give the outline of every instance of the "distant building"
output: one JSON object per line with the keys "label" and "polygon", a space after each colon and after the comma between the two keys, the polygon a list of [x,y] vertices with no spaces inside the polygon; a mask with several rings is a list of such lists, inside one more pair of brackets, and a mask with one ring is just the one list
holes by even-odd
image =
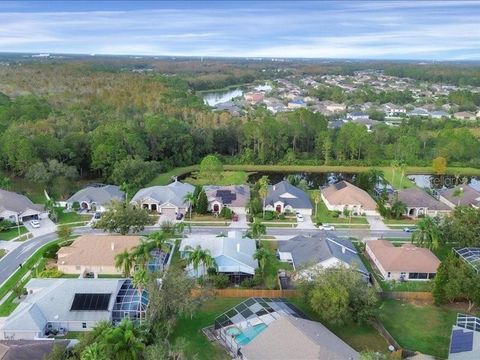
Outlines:
{"label": "distant building", "polygon": [[321,104],[325,106],[326,110],[327,110],[333,113],[342,112],[346,111],[346,105],[344,104],[337,103],[330,101],[325,101],[321,103]]}
{"label": "distant building", "polygon": [[260,92],[248,92],[244,94],[244,99],[248,102],[254,104],[262,102],[264,99],[264,93]]}
{"label": "distant building", "polygon": [[309,196],[304,191],[292,185],[288,181],[284,180],[274,185],[269,185],[267,197],[265,201],[265,206],[264,210],[271,211],[276,211],[277,213],[290,212],[300,212],[302,215],[311,216],[313,208]]}
{"label": "distant building", "polygon": [[476,115],[470,112],[462,111],[464,112],[457,112],[453,114],[454,118],[462,120],[470,120],[468,121],[476,120]]}
{"label": "distant building", "polygon": [[428,110],[421,108],[416,108],[414,109],[408,113],[409,116],[413,116],[426,117],[430,116],[430,114]]}
{"label": "distant building", "polygon": [[450,116],[450,114],[443,110],[435,110],[437,111],[432,111],[430,114],[432,118],[437,119],[449,118]]}
{"label": "distant building", "polygon": [[208,200],[208,210],[217,213],[221,212],[222,208],[226,207],[228,208],[237,214],[246,214],[246,210],[250,197],[250,187],[247,185],[236,185],[222,186],[208,185],[210,186],[203,186]]}
{"label": "distant building", "polygon": [[353,113],[348,113],[346,117],[348,117],[346,118],[353,121],[364,120],[370,120],[369,115],[363,112],[351,112]]}
{"label": "distant building", "polygon": [[366,242],[366,252],[382,275],[385,280],[407,280],[424,281],[433,279],[441,262],[438,259],[429,249],[417,247],[409,242],[399,247],[394,246],[391,241],[383,240],[371,240]]}
{"label": "distant building", "polygon": [[300,99],[296,99],[288,103],[288,105],[287,105],[289,109],[292,109],[305,108],[307,105],[304,100]]}
{"label": "distant building", "polygon": [[439,200],[447,205],[452,209],[458,206],[471,206],[475,208],[480,208],[480,192],[466,184],[454,188],[437,190],[437,194],[439,195]]}
{"label": "distant building", "polygon": [[385,111],[386,116],[391,117],[398,116],[406,114],[406,110],[403,106],[397,105],[391,103],[387,103],[383,105],[384,113]]}
{"label": "distant building", "polygon": [[451,211],[450,207],[435,198],[421,189],[416,187],[398,190],[396,193],[389,195],[389,203],[392,204],[397,199],[403,203],[406,207],[406,211],[404,215],[409,217],[416,218],[420,216],[440,216],[449,214]]}

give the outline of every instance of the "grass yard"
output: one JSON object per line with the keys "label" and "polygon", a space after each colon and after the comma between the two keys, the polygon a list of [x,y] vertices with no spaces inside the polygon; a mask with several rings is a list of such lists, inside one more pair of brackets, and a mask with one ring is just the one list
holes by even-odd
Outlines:
{"label": "grass yard", "polygon": [[433,284],[429,281],[406,281],[402,282],[398,281],[382,281],[381,284],[382,289],[386,291],[395,291],[418,292],[431,292]]}
{"label": "grass yard", "polygon": [[92,218],[93,214],[88,215],[86,214],[79,214],[76,212],[66,212],[64,211],[59,214],[58,220],[58,224],[66,224],[70,223],[81,222],[90,221]]}
{"label": "grass yard", "polygon": [[230,359],[225,350],[216,344],[210,343],[201,331],[202,328],[213,325],[215,318],[244,300],[243,298],[215,298],[208,301],[194,314],[192,318],[188,317],[183,317],[178,319],[176,327],[171,337],[173,341],[178,338],[183,337],[190,343],[187,348],[186,359],[192,359],[196,355],[198,360],[217,360]]}
{"label": "grass yard", "polygon": [[186,174],[190,172],[197,171],[199,167],[198,165],[194,165],[190,166],[182,167],[175,168],[168,172],[160,174],[146,186],[167,185],[172,182],[172,177],[179,176]]}
{"label": "grass yard", "polygon": [[390,225],[396,225],[400,226],[405,225],[411,225],[411,226],[415,225],[418,221],[420,219],[411,219],[407,218],[403,219],[388,219],[384,218],[383,221],[385,224]]}
{"label": "grass yard", "polygon": [[211,185],[218,185],[222,186],[231,185],[239,185],[246,184],[248,179],[248,174],[244,171],[223,171],[219,176],[212,181],[212,179],[203,177],[197,172],[191,174],[193,175],[185,179],[185,182],[189,183],[196,186]]}
{"label": "grass yard", "polygon": [[279,286],[277,276],[279,269],[289,270],[293,270],[293,266],[291,264],[279,261],[275,256],[278,245],[278,241],[264,240],[260,242],[274,255],[274,258],[266,264],[265,269],[264,285],[268,289],[277,289]]}
{"label": "grass yard", "polygon": [[[401,171],[400,169],[396,169],[395,174],[392,170],[392,168],[382,168],[382,171],[384,171],[384,177],[387,182],[395,189],[401,189],[399,188],[405,189],[410,188],[416,186],[413,182],[408,179],[406,173],[405,174],[402,180]],[[426,173],[431,172],[431,168],[430,170]]]}
{"label": "grass yard", "polygon": [[[370,324],[364,324],[360,325],[355,323],[342,325],[343,326],[329,324],[325,322],[321,321],[329,330],[342,339],[356,350],[358,351],[369,350],[386,352],[388,344],[378,332]],[[315,313],[311,309],[304,301],[302,297],[290,298],[289,301],[303,311],[311,320],[320,321],[320,317]]]}
{"label": "grass yard", "polygon": [[314,212],[313,219],[314,222],[322,223],[337,224],[347,224],[345,225],[354,224],[368,224],[368,223],[365,217],[335,217],[331,211],[327,209],[327,208],[323,201],[320,201],[317,205],[317,212],[315,215],[315,205],[314,198],[315,194],[321,190],[309,190],[308,192],[310,196],[311,201],[313,205]]}
{"label": "grass yard", "polygon": [[432,305],[419,305],[397,300],[387,300],[382,302],[379,311],[379,319],[385,327],[401,346],[407,349],[420,352],[442,358],[447,358],[452,326],[455,322],[458,311],[442,307],[436,307]]}
{"label": "grass yard", "polygon": [[[0,240],[8,241],[13,239],[19,236],[19,231],[17,227],[14,227],[7,231],[1,232],[0,233]],[[26,234],[28,231],[24,226],[20,226],[20,235]]]}

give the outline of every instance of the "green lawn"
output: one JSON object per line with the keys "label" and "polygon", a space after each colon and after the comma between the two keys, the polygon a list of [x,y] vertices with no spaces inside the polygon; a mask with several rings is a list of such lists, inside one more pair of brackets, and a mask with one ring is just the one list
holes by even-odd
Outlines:
{"label": "green lawn", "polygon": [[175,330],[171,336],[172,340],[181,337],[185,338],[189,343],[187,350],[186,358],[191,359],[196,355],[199,360],[217,360],[230,359],[225,350],[216,344],[210,343],[201,331],[202,328],[213,325],[215,318],[244,300],[243,298],[215,298],[208,301],[196,312],[192,318],[188,317],[179,317]]}
{"label": "green lawn", "polygon": [[[384,177],[387,182],[395,189],[401,189],[399,188],[405,189],[410,188],[415,186],[415,184],[407,178],[407,175],[405,174],[402,180],[401,172],[398,168],[395,172],[395,174],[392,170],[392,168],[381,168],[384,172]],[[430,170],[427,172],[431,172],[431,168]]]}
{"label": "green lawn", "polygon": [[321,190],[309,190],[308,194],[309,193],[311,201],[314,205],[313,209],[314,209],[313,221],[320,223],[339,223],[348,225],[349,224],[368,224],[368,223],[365,217],[335,217],[331,211],[329,211],[323,201],[320,201],[317,205],[317,212],[315,215],[315,207],[314,198],[315,194]]}
{"label": "green lawn", "polygon": [[436,307],[432,305],[416,305],[402,301],[396,300],[387,300],[382,302],[379,311],[379,319],[385,327],[401,346],[407,349],[420,352],[442,358],[447,358],[452,326],[455,322],[458,311],[442,307]]}
{"label": "green lawn", "polygon": [[427,292],[431,291],[432,287],[432,282],[428,281],[406,281],[402,282],[396,281],[395,282],[391,281],[382,281],[381,284],[383,290],[388,291],[395,291],[418,292]]}
{"label": "green lawn", "polygon": [[392,225],[398,225],[400,226],[406,224],[414,226],[418,221],[418,219],[412,219],[406,218],[404,219],[385,219],[383,220],[385,224]]}
{"label": "green lawn", "polygon": [[92,217],[92,214],[89,215],[85,214],[79,214],[75,212],[68,212],[64,211],[59,214],[58,221],[59,224],[64,224],[77,222],[81,222],[90,221]]}
{"label": "green lawn", "polygon": [[[0,240],[4,240],[8,241],[19,236],[19,232],[17,227],[14,227],[7,231],[1,232],[0,233]],[[28,231],[24,226],[20,226],[20,235],[22,235],[28,232]]]}
{"label": "green lawn", "polygon": [[205,178],[200,176],[198,172],[192,173],[193,175],[185,179],[185,182],[198,186],[209,185],[218,185],[222,186],[231,185],[239,185],[246,184],[248,179],[248,174],[244,171],[223,171],[220,175],[213,180],[209,178]]}
{"label": "green lawn", "polygon": [[[361,325],[354,323],[342,325],[334,325],[321,321],[329,330],[342,339],[356,350],[358,351],[369,350],[386,352],[388,345],[381,335],[370,325],[366,324],[361,324]],[[303,311],[311,320],[320,321],[320,317],[315,313],[311,309],[304,301],[302,297],[290,298],[289,301]]]}
{"label": "green lawn", "polygon": [[269,249],[274,256],[271,261],[268,262],[265,267],[265,273],[264,284],[267,289],[278,289],[279,285],[277,275],[279,269],[289,270],[293,270],[293,266],[290,264],[285,262],[281,262],[275,257],[276,251],[278,247],[278,241],[261,240],[262,245]]}
{"label": "green lawn", "polygon": [[167,185],[172,182],[172,177],[176,176],[180,176],[193,171],[197,171],[199,167],[198,165],[194,165],[190,166],[182,167],[175,168],[170,171],[169,172],[160,174],[148,184],[148,186],[163,185]]}

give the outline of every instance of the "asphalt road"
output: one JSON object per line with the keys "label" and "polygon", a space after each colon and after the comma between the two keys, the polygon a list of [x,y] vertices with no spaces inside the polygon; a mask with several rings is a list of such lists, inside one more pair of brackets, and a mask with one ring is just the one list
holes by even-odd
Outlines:
{"label": "asphalt road", "polygon": [[[24,263],[38,249],[49,242],[57,238],[56,233],[49,233],[24,242],[15,249],[11,251],[0,260],[0,284],[2,284],[18,269],[19,265]],[[267,235],[293,236],[299,234],[312,234],[321,232],[326,235],[331,233],[339,237],[359,237],[363,238],[367,237],[376,238],[399,238],[407,240],[411,238],[411,234],[398,230],[372,231],[364,229],[339,229],[334,231],[314,230],[290,228],[268,228]],[[228,227],[193,227],[191,231],[194,235],[196,233],[209,234],[217,234],[231,230],[236,230]],[[78,228],[74,229],[74,234],[97,233],[103,233],[103,230],[96,230],[87,227],[83,228]],[[141,234],[146,234],[158,230],[158,227],[149,227]]]}

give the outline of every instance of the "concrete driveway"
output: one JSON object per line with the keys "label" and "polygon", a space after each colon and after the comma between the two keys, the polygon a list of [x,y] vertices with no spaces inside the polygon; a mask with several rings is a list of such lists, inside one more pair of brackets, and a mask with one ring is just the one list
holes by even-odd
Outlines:
{"label": "concrete driveway", "polygon": [[247,217],[245,214],[238,214],[238,221],[232,221],[229,227],[232,228],[242,229],[246,229],[248,228]]}
{"label": "concrete driveway", "polygon": [[388,226],[385,225],[381,217],[379,216],[367,215],[366,218],[370,226],[370,230],[375,231],[382,231],[389,230]]}
{"label": "concrete driveway", "polygon": [[48,218],[43,219],[39,220],[40,224],[40,228],[33,228],[29,221],[25,222],[24,225],[28,230],[28,231],[32,233],[34,237],[56,232],[57,227],[55,223],[51,220]]}
{"label": "concrete driveway", "polygon": [[304,215],[304,221],[302,222],[298,222],[297,220],[297,229],[302,229],[313,230],[317,229],[312,220],[311,216]]}

